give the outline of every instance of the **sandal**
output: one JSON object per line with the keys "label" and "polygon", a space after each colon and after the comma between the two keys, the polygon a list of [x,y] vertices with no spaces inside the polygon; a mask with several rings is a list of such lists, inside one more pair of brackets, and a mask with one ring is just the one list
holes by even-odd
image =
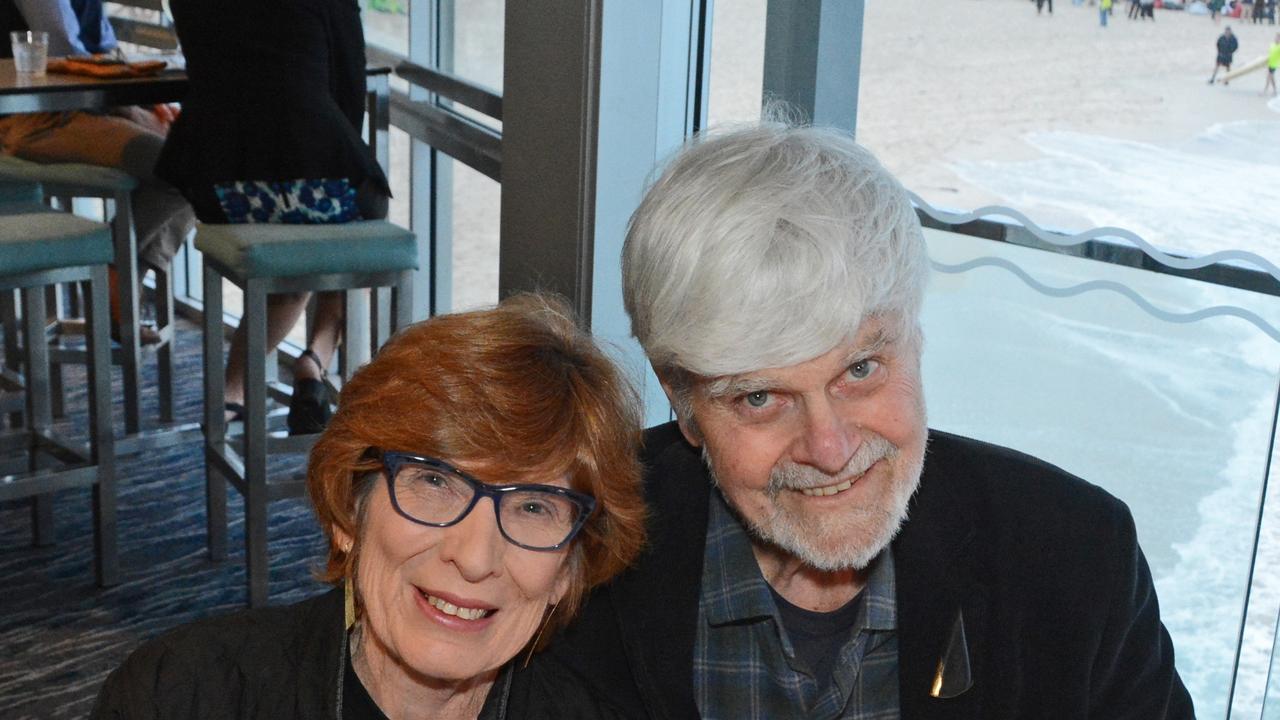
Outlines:
{"label": "sandal", "polygon": [[[287,418],[287,425],[290,435],[312,434],[320,432],[325,428],[330,418],[328,390],[323,379],[302,378],[295,380]],[[300,357],[305,357],[315,364],[323,378],[324,368],[318,356],[308,348]]]}

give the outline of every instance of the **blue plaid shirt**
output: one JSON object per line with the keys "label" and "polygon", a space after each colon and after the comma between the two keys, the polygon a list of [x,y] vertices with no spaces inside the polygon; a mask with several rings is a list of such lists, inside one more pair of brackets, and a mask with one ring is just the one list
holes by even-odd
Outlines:
{"label": "blue plaid shirt", "polygon": [[848,639],[842,645],[832,678],[815,678],[799,666],[771,592],[757,564],[748,535],[726,505],[719,492],[712,491],[693,667],[696,700],[701,716],[707,720],[810,718],[817,720],[896,720],[900,717],[894,570],[889,548],[876,559],[863,592],[862,605]]}

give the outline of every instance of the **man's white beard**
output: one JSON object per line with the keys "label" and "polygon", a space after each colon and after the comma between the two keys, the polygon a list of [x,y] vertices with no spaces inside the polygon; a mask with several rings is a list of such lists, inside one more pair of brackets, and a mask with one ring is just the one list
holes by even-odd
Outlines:
{"label": "man's white beard", "polygon": [[[787,462],[773,467],[767,491],[774,512],[764,519],[749,518],[725,495],[726,501],[756,541],[778,548],[819,571],[864,570],[896,536],[906,518],[908,503],[918,486],[923,465],[923,454],[907,467],[898,467],[901,451],[882,436],[864,431],[867,437],[842,470],[832,476],[810,466]],[[885,460],[891,472],[886,487],[866,504],[818,515],[797,513],[781,501],[784,493],[831,485],[850,478],[858,478],[879,460]],[[703,452],[712,480],[716,482],[714,466],[704,444]]]}

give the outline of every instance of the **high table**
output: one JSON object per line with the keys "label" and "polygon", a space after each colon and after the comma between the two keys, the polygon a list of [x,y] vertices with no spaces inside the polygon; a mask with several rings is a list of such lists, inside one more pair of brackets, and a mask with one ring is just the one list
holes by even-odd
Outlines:
{"label": "high table", "polygon": [[[78,110],[99,110],[115,106],[181,102],[190,86],[181,56],[159,56],[171,64],[169,68],[153,76],[142,78],[105,79],[50,73],[43,77],[18,76],[12,59],[0,59],[0,114]],[[379,66],[367,68],[367,140],[384,172],[389,172],[389,134],[390,120],[389,85],[390,67]],[[199,435],[199,426],[196,422],[162,427],[122,439],[116,443],[117,452],[124,454],[171,445]],[[135,262],[128,262],[124,268],[119,268],[122,292],[128,290],[135,306],[132,314],[125,312],[124,316],[138,318],[136,289],[139,281]],[[136,238],[131,235],[128,257],[136,257]],[[367,350],[347,359],[358,364],[367,358]],[[347,347],[359,348],[361,343],[348,340]],[[351,309],[360,313],[367,305],[361,306]]]}
{"label": "high table", "polygon": [[[102,109],[114,106],[181,102],[190,84],[179,57],[167,56],[173,67],[147,78],[103,79],[50,73],[38,78],[17,75],[13,59],[0,59],[0,114],[53,111]],[[369,67],[367,71],[367,110],[370,119],[367,139],[384,171],[388,171],[389,87],[390,67]]]}

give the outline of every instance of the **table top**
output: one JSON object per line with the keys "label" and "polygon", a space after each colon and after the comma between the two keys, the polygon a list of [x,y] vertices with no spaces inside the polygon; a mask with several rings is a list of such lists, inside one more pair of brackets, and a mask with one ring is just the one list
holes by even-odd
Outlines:
{"label": "table top", "polygon": [[[12,59],[0,59],[0,114],[93,109],[124,105],[141,105],[182,101],[189,84],[182,55],[146,55],[130,58],[135,60],[160,59],[170,62],[170,66],[156,75],[147,77],[106,79],[75,75],[50,73],[42,77],[18,76]],[[366,68],[366,75],[371,78],[390,75],[391,69],[383,64]]]}
{"label": "table top", "polygon": [[74,75],[49,73],[42,77],[18,76],[12,59],[0,59],[0,114],[101,108],[118,105],[149,104],[180,101],[187,89],[188,82],[185,72],[180,65],[168,68],[151,77],[104,79]]}

